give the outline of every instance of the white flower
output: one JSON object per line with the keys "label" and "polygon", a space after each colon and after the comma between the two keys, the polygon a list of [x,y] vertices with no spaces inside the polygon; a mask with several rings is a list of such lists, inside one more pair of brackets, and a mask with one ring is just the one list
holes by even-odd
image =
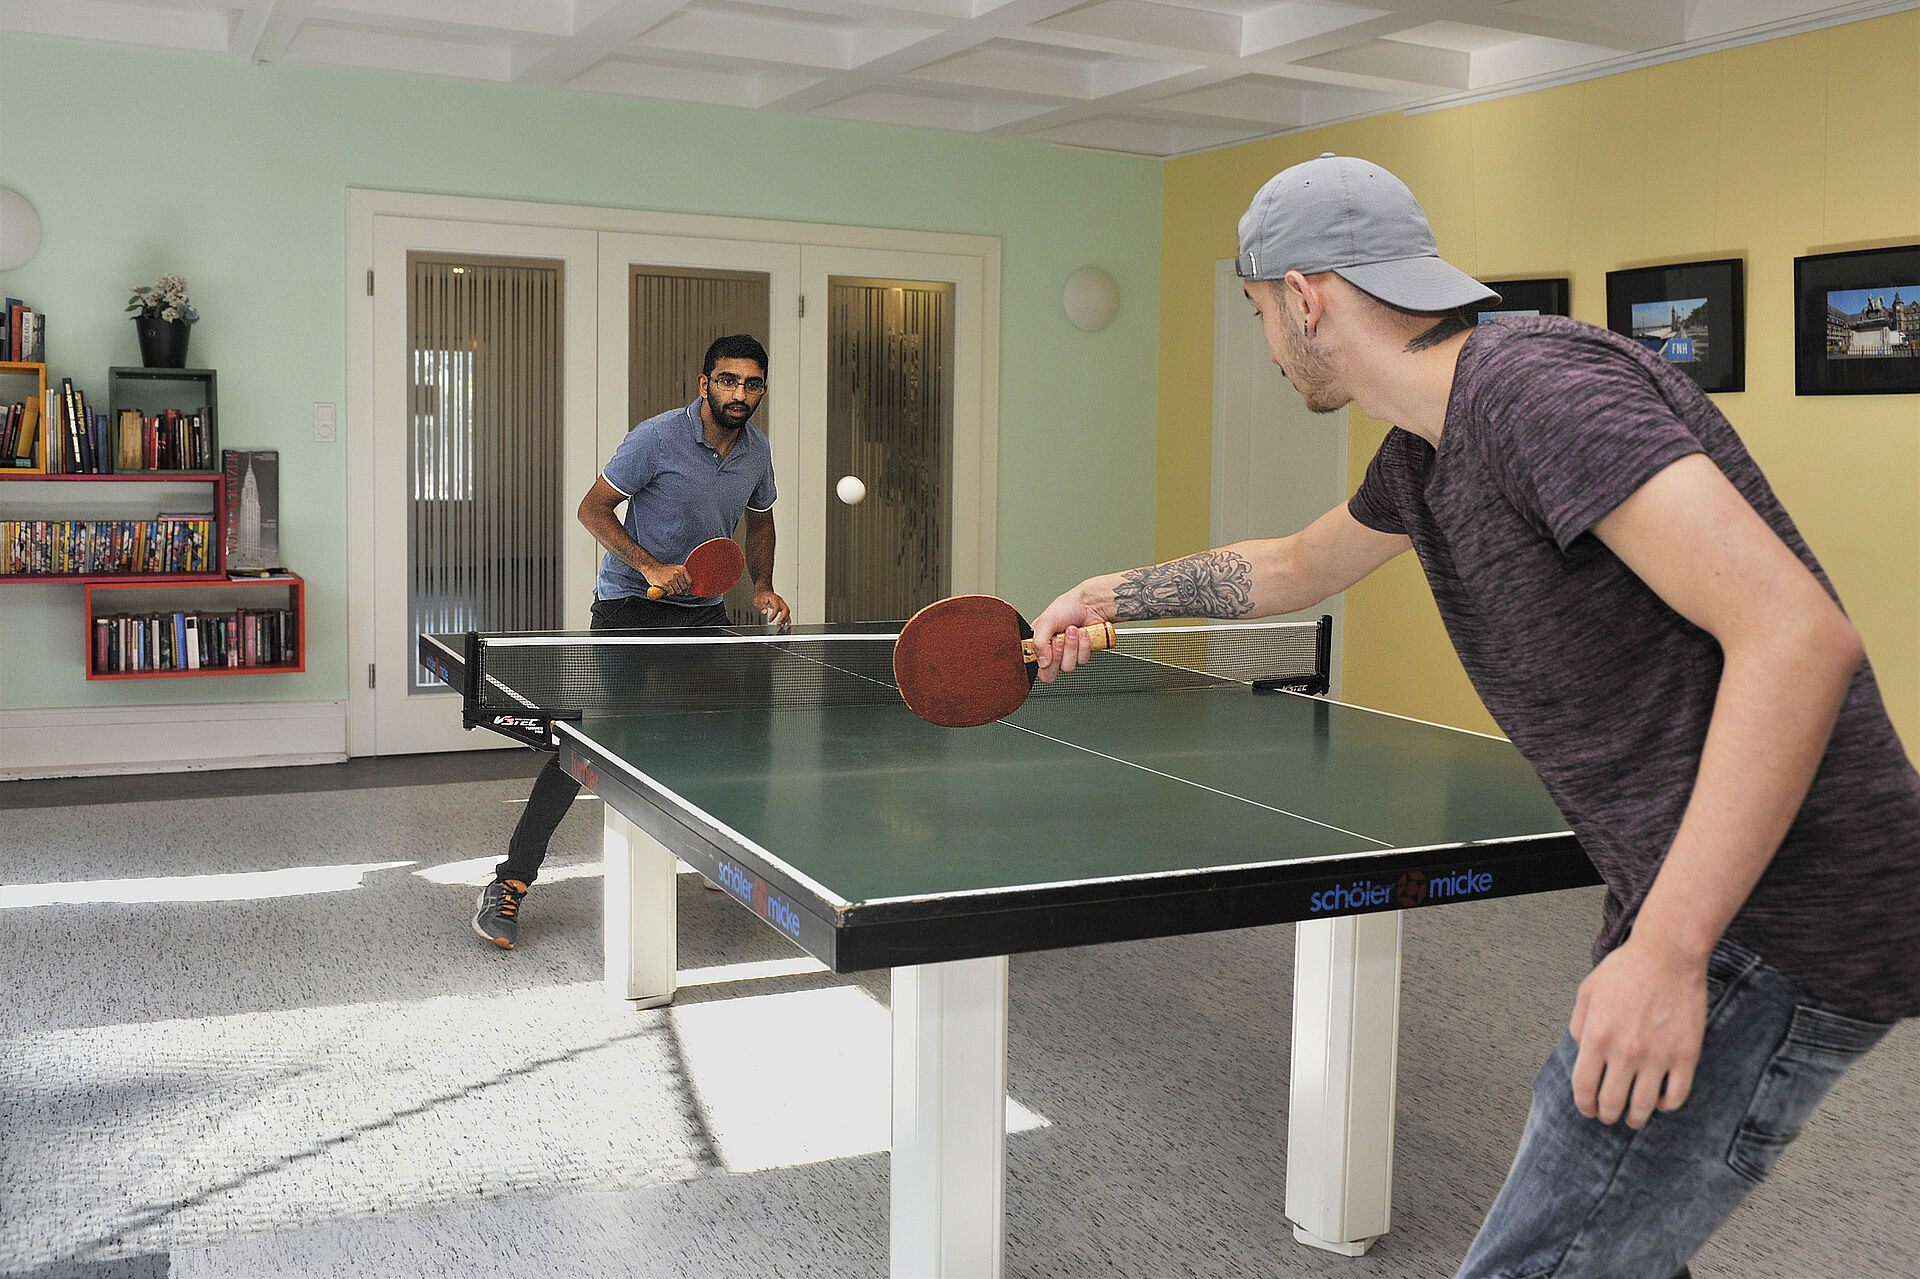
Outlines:
{"label": "white flower", "polygon": [[168,322],[184,321],[189,324],[197,322],[199,315],[187,297],[188,282],[184,277],[173,273],[162,273],[154,286],[134,286],[126,311],[142,316],[158,318]]}

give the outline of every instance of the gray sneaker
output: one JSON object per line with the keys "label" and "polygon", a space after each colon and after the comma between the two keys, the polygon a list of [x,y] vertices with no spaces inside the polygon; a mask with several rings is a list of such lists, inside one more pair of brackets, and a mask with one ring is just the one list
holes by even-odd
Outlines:
{"label": "gray sneaker", "polygon": [[516,880],[496,880],[481,890],[472,926],[474,933],[483,940],[505,949],[513,948],[517,934],[517,917],[519,906],[528,888],[527,884]]}

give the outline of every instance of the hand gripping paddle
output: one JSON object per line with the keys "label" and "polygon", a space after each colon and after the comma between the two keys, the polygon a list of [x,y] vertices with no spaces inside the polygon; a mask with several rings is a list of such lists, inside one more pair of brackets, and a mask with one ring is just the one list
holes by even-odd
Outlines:
{"label": "hand gripping paddle", "polygon": [[[929,722],[944,727],[978,726],[1008,715],[1025,701],[1038,674],[1031,627],[1010,604],[989,595],[968,595],[944,599],[922,609],[904,625],[894,645],[893,664],[896,683],[910,710]],[[1115,640],[1112,623],[1098,623],[1088,628],[1094,649],[1112,648]]]}
{"label": "hand gripping paddle", "polygon": [[[745,556],[739,544],[732,537],[719,537],[700,543],[687,557],[684,566],[691,583],[689,595],[707,597],[723,595],[739,581],[745,566]],[[667,593],[663,587],[650,586],[647,593],[648,599],[658,599]]]}

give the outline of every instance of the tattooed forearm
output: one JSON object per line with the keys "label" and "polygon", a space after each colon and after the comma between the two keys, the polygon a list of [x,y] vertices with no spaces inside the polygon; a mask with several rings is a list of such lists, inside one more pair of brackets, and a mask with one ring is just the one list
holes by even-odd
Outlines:
{"label": "tattooed forearm", "polygon": [[1252,566],[1244,556],[1225,550],[1211,550],[1187,558],[1124,573],[1115,590],[1117,620],[1145,620],[1177,616],[1223,618],[1246,616],[1252,611]]}

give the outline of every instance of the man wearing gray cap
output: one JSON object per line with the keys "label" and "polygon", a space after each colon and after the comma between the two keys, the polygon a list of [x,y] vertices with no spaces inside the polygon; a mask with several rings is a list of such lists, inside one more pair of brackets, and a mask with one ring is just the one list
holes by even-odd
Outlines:
{"label": "man wearing gray cap", "polygon": [[1175,616],[1251,617],[1308,608],[1410,548],[1417,553],[1456,651],[1489,711],[1539,774],[1608,886],[1600,933],[1565,1034],[1541,1072],[1515,1162],[1459,1276],[1657,1279],[1674,1274],[1762,1179],[1831,1084],[1899,1019],[1920,1009],[1920,782],[1885,713],[1870,664],[1824,573],[1727,420],[1692,381],[1634,342],[1565,317],[1505,319],[1476,328],[1467,310],[1499,295],[1441,259],[1425,213],[1403,182],[1370,162],[1328,154],[1281,172],[1261,189],[1240,223],[1238,268],[1276,364],[1317,413],[1355,405],[1392,424],[1355,495],[1292,536],[1246,542],[1083,582],[1056,599],[1033,623],[1043,680],[1090,660],[1089,623]]}

